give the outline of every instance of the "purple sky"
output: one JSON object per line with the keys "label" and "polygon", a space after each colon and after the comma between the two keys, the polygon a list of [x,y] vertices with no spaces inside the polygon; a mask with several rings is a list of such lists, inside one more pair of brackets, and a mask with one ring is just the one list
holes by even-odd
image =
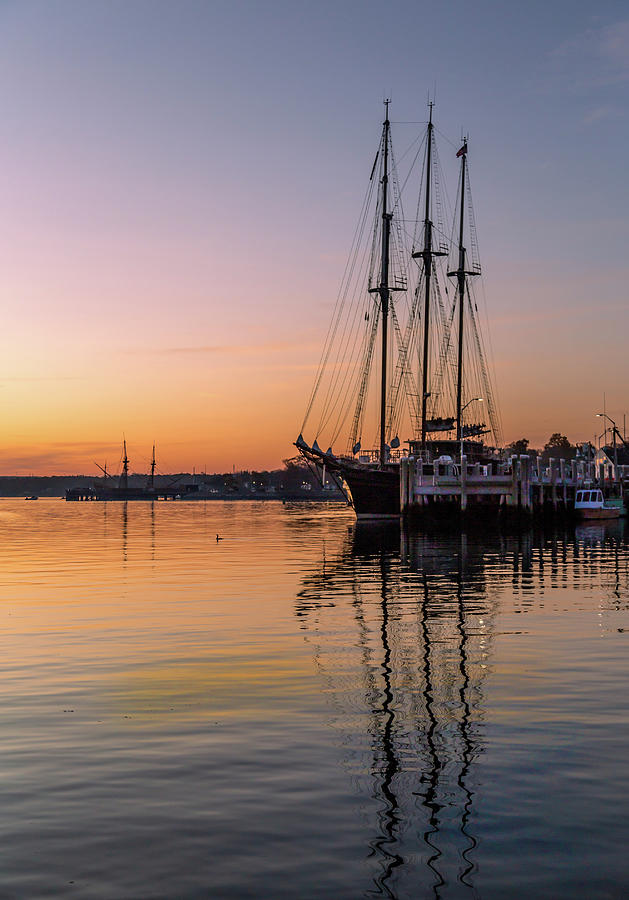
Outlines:
{"label": "purple sky", "polygon": [[[507,441],[525,435],[538,445],[557,429],[575,440],[592,438],[605,391],[608,412],[620,421],[628,409],[628,166],[629,7],[609,2],[498,3],[344,2],[28,2],[0,4],[0,310],[2,354],[0,365],[0,471],[92,471],[92,458],[114,457],[123,431],[143,461],[155,437],[171,468],[273,466],[292,451],[380,132],[383,97],[391,96],[394,139],[404,147],[406,121],[424,120],[428,92],[435,97],[438,130],[453,143],[469,131],[473,184],[500,403]],[[451,146],[440,138],[444,160]]]}

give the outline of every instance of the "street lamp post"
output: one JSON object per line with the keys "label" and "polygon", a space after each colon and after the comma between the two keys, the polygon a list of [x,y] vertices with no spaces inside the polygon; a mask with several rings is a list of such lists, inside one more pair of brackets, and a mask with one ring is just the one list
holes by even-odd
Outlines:
{"label": "street lamp post", "polygon": [[617,452],[616,435],[617,427],[615,421],[609,416],[605,413],[600,413],[595,416],[605,418],[611,422],[612,426],[613,441],[614,455],[614,481],[616,481],[617,475],[618,463]]}
{"label": "street lamp post", "polygon": [[458,423],[461,437],[460,440],[460,455],[461,463],[462,465],[463,447],[463,434],[462,415],[465,410],[471,403],[476,402],[484,402],[484,398],[480,397],[476,397],[468,401],[461,409],[460,417]]}

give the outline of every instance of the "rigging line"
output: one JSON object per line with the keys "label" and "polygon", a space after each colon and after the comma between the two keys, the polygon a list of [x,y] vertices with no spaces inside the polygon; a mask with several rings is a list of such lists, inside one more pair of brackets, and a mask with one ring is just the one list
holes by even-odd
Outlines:
{"label": "rigging line", "polygon": [[[363,333],[362,346],[362,351],[358,354],[358,341],[356,337],[352,351],[351,367],[348,367],[348,372],[338,391],[335,402],[331,407],[327,416],[326,425],[330,420],[334,412],[338,407],[338,412],[332,430],[332,444],[336,440],[349,414],[352,398],[357,397],[360,374],[365,364],[365,360],[368,353],[371,329]],[[377,323],[379,314],[377,307],[373,312],[373,320]],[[358,369],[358,355],[362,358],[363,362]]]}
{"label": "rigging line", "polygon": [[478,328],[476,316],[472,304],[470,294],[468,290],[468,302],[472,324],[472,328],[477,347],[481,372],[486,391],[488,395],[488,409],[491,427],[493,432],[496,443],[500,446],[502,443],[502,437],[500,425],[496,411],[492,388],[486,366],[482,341]]}
{"label": "rigging line", "polygon": [[[422,192],[424,189],[425,173],[427,162],[427,153],[425,152],[422,162],[422,166],[420,176],[420,189],[417,196],[417,204],[415,218],[415,224],[412,245],[414,250],[417,245],[422,226],[422,218],[421,214],[422,204]],[[428,144],[426,139],[425,143],[427,148]]]}
{"label": "rigging line", "polygon": [[[329,374],[326,394],[322,407],[318,426],[316,430],[317,438],[325,426],[326,422],[334,412],[335,405],[334,400],[334,391],[338,383],[343,384],[351,374],[351,366],[354,355],[354,347],[350,348],[349,340],[351,336],[348,327],[351,318],[346,318],[343,328],[342,340],[339,342],[335,357],[331,366],[328,366]],[[355,310],[356,305],[352,304],[351,310]]]}
{"label": "rigging line", "polygon": [[353,334],[354,338],[351,359],[353,359],[358,333],[356,326],[357,317],[369,303],[369,295],[363,296],[364,282],[366,278],[368,261],[370,266],[371,262],[368,256],[368,247],[363,247],[362,260],[358,272],[358,277],[353,284],[352,297],[349,308],[341,334],[333,365],[335,371],[332,375],[323,404],[319,426],[317,434],[322,430],[324,417],[327,421],[336,406],[335,402],[330,412],[329,405],[332,401],[341,373],[339,366],[342,359],[347,365],[349,343]]}
{"label": "rigging line", "polygon": [[[434,416],[437,411],[437,406],[440,402],[443,382],[447,369],[456,364],[456,360],[450,360],[451,350],[454,346],[452,339],[454,317],[456,310],[456,301],[451,304],[449,317],[445,327],[441,346],[439,350],[439,359],[438,368],[435,374],[435,396],[431,403],[431,415]],[[454,399],[451,391],[450,400]]]}
{"label": "rigging line", "polygon": [[[339,311],[338,317],[334,333],[331,335],[324,363],[320,373],[319,384],[323,376],[323,372],[329,361],[330,354],[332,350],[345,305],[349,296],[355,297],[356,293],[356,284],[353,280],[354,273],[360,252],[364,231],[369,211],[369,207],[365,207],[362,226],[358,242],[356,246],[347,280],[343,297],[343,304]],[[336,355],[336,362],[338,362],[339,353],[343,345],[343,338],[347,325],[347,321],[341,335],[341,345]],[[325,409],[329,400],[330,387],[324,400],[323,409]],[[363,264],[365,257],[365,247],[362,248]],[[351,313],[351,306],[354,301],[350,300],[350,315]],[[314,394],[310,405],[314,402]],[[350,288],[352,288],[352,294],[350,295]],[[359,270],[363,267],[360,265]]]}
{"label": "rigging line", "polygon": [[435,130],[453,149],[457,150],[460,144],[460,141],[454,142],[442,132],[440,130],[437,126],[433,126]]}
{"label": "rigging line", "polygon": [[357,397],[351,434],[350,439],[350,446],[353,447],[356,443],[357,437],[359,433],[364,409],[364,402],[366,395],[374,349],[378,329],[379,319],[379,309],[378,314],[374,316],[371,329],[366,353],[364,359],[361,376],[360,385]]}
{"label": "rigging line", "polygon": [[399,292],[397,297],[396,304],[398,307],[402,306],[405,316],[405,320],[408,320],[412,303],[411,300],[409,304],[409,296],[412,297],[415,290],[413,275],[413,273],[406,271],[403,276],[406,282],[406,290]]}
{"label": "rigging line", "polygon": [[369,178],[370,183],[371,182],[376,169],[380,153],[380,149],[379,147],[377,152],[375,156],[374,161]]}
{"label": "rigging line", "polygon": [[[404,160],[410,153],[416,143],[421,139],[421,135],[417,135],[411,143],[403,153],[399,159],[399,164],[401,164]],[[412,162],[407,175],[405,183],[410,175],[415,162],[419,153],[421,149],[421,144]]]}
{"label": "rigging line", "polygon": [[415,387],[408,362],[410,352],[413,346],[412,338],[416,333],[415,323],[419,306],[418,302],[420,282],[419,282],[413,296],[413,301],[403,337],[396,314],[394,324],[398,341],[398,369],[394,378],[391,382],[389,403],[391,407],[389,426],[390,434],[392,427],[397,403],[402,385],[404,383],[411,423],[416,431],[418,410],[412,407],[412,398],[417,392],[411,388]]}
{"label": "rigging line", "polygon": [[484,333],[489,347],[490,369],[490,375],[494,384],[494,392],[499,406],[495,381],[495,359],[491,334],[491,330],[489,326],[489,320],[488,305],[486,296],[484,279],[481,276],[480,283],[480,290],[482,297],[482,304],[485,323]]}
{"label": "rigging line", "polygon": [[451,236],[443,228],[439,227],[433,222],[433,234],[435,233],[441,236],[448,246],[448,252],[451,252],[450,244]]}
{"label": "rigging line", "polygon": [[[341,320],[339,316],[339,320],[336,324],[335,330],[326,352],[325,363],[319,375],[317,386],[317,394],[322,384],[323,375],[327,368],[329,371],[329,359],[334,346],[334,339],[338,331],[338,328],[341,323]],[[325,409],[327,402],[327,397],[324,401],[323,409]],[[315,398],[313,396],[310,406],[310,411]],[[335,366],[339,360],[334,360],[334,364]]]}
{"label": "rigging line", "polygon": [[393,265],[393,272],[394,278],[396,268],[400,276],[407,284],[408,280],[408,261],[410,258],[410,249],[404,241],[403,238],[404,231],[400,220],[404,214],[402,202],[402,196],[403,186],[401,189],[397,176],[397,166],[393,154],[393,148],[391,148],[392,168],[393,172],[392,187],[392,193],[394,200],[392,207],[392,211],[399,208],[400,216],[394,216],[393,221],[393,228],[391,234],[393,238],[393,244],[391,258]]}
{"label": "rigging line", "polygon": [[477,322],[470,304],[468,295],[468,303],[472,336],[469,343],[468,354],[469,359],[468,366],[473,369],[477,379],[477,383],[483,389],[491,429],[494,435],[494,439],[497,440],[496,425],[492,392],[487,376],[480,337],[477,326]]}
{"label": "rigging line", "polygon": [[[353,455],[353,449],[357,441],[362,442],[362,434],[365,405],[365,398],[369,391],[369,382],[371,375],[371,353],[366,353],[361,372],[361,378],[352,396],[348,397],[340,419],[333,434],[333,442],[338,440],[345,421],[351,417],[352,421],[351,427],[348,431],[345,443],[345,453]],[[355,407],[352,415],[351,411],[352,400]]]}
{"label": "rigging line", "polygon": [[[376,236],[375,228],[377,225],[377,220],[374,229],[374,238],[372,244],[372,261],[375,256],[375,251],[378,245],[377,243]],[[346,378],[346,385],[348,389],[350,385],[350,380]],[[332,412],[338,404],[335,403],[331,408]],[[337,376],[334,380],[333,378],[333,383],[338,381],[338,371]],[[396,180],[394,176],[393,177],[392,181],[394,185]],[[373,277],[373,261],[372,264],[371,271]],[[372,278],[370,278],[369,285],[372,281]],[[379,204],[377,208],[379,208]],[[342,404],[341,409],[342,411]]]}
{"label": "rigging line", "polygon": [[362,236],[367,218],[370,203],[365,208],[360,231],[358,235],[354,252],[351,258],[351,264],[347,276],[345,284],[333,329],[329,333],[327,346],[325,356],[321,364],[316,389],[313,393],[310,404],[311,409],[322,378],[331,353],[338,328],[341,321],[346,304],[348,296],[352,283],[353,274],[362,241]]}
{"label": "rigging line", "polygon": [[409,374],[409,382],[412,389],[411,394],[418,396],[419,388],[411,367],[411,359],[416,363],[415,369],[420,379],[422,363],[419,354],[419,342],[418,325],[421,320],[420,307],[420,294],[423,282],[420,277],[412,293],[412,300],[404,332],[404,343],[406,350],[406,362]]}
{"label": "rigging line", "polygon": [[344,297],[348,288],[346,281],[349,275],[348,270],[352,259],[358,251],[359,245],[364,228],[374,188],[373,181],[370,181],[365,194],[361,211],[355,230],[349,255],[345,267],[336,300],[332,318],[324,344],[317,372],[302,425],[301,430],[303,432],[312,408],[312,404],[317,393],[322,373],[325,367],[329,351],[328,342],[332,342],[334,334],[333,323],[342,310]]}
{"label": "rigging line", "polygon": [[360,236],[364,227],[364,223],[366,216],[366,209],[361,229],[355,237],[356,246],[350,253],[337,301],[333,317],[324,346],[324,351],[319,367],[318,375],[311,396],[307,412],[306,419],[308,416],[315,396],[333,344],[337,328],[342,315],[345,303],[351,282],[351,277],[356,257],[360,244]]}
{"label": "rigging line", "polygon": [[[457,269],[459,264],[458,259],[458,229],[455,215],[452,219],[452,223],[449,242],[450,252],[450,256],[448,262],[448,269],[452,271]],[[455,210],[458,210],[461,191],[461,180],[459,177],[459,181],[455,201]],[[452,282],[453,286],[456,282]]]}
{"label": "rigging line", "polygon": [[376,202],[374,220],[372,224],[371,257],[369,267],[369,272],[368,287],[371,288],[374,278],[377,278],[376,268],[378,258],[380,254],[378,252],[380,236],[379,220],[381,219],[381,204],[379,197]]}
{"label": "rigging line", "polygon": [[[419,145],[410,166],[406,176],[400,187],[400,194],[402,195],[405,190],[409,180],[413,172],[418,158],[422,150],[425,143],[425,137]],[[404,156],[400,160],[400,164],[403,160]],[[397,171],[397,164],[396,166],[396,173]]]}
{"label": "rigging line", "polygon": [[[347,328],[347,339],[344,345],[339,347],[339,352],[335,361],[335,370],[332,376],[328,390],[325,407],[321,414],[320,425],[317,434],[327,427],[337,409],[342,410],[345,395],[350,391],[355,379],[354,371],[359,343],[364,343],[365,338],[360,342],[361,333],[355,326],[356,319],[362,310],[356,304],[352,330]],[[353,333],[353,340],[351,346],[349,342]]]}
{"label": "rigging line", "polygon": [[394,366],[393,359],[394,353],[391,354],[391,360],[386,403],[387,415],[385,425],[387,435],[391,436],[391,429],[396,418],[396,413],[402,381],[406,384],[405,376],[406,372],[405,358],[406,352],[403,340],[396,308],[392,303],[391,310],[393,329],[397,346],[397,352]]}
{"label": "rigging line", "polygon": [[392,427],[399,419],[401,414],[399,396],[403,383],[405,390],[403,395],[406,399],[411,420],[416,427],[417,423],[417,411],[412,408],[412,393],[409,383],[409,374],[406,349],[400,328],[398,317],[393,305],[391,311],[395,334],[398,345],[398,360],[395,379],[391,379],[387,401],[388,413],[387,434],[390,438],[393,434]]}
{"label": "rigging line", "polygon": [[467,166],[466,193],[466,199],[468,211],[468,224],[470,235],[470,243],[472,268],[477,266],[480,272],[480,259],[477,236],[474,211],[471,188],[469,160]]}
{"label": "rigging line", "polygon": [[[342,410],[344,402],[341,392],[344,388],[346,393],[350,390],[354,378],[352,374],[358,341],[362,333],[356,327],[356,321],[358,313],[362,313],[363,309],[371,305],[370,295],[367,294],[352,305],[355,309],[351,329],[347,328],[350,319],[346,321],[347,339],[346,343],[339,348],[335,362],[337,368],[329,386],[326,398],[326,406],[322,412],[318,434],[330,420],[337,407]],[[364,275],[361,275],[354,289],[354,301],[359,290],[361,294],[364,288]],[[341,358],[345,361],[345,373],[338,389],[340,370],[338,366]],[[367,256],[367,247],[363,253],[363,263],[360,269],[364,270]],[[352,334],[354,335],[351,352],[349,350],[349,344]],[[367,337],[363,334],[363,344]]]}
{"label": "rigging line", "polygon": [[[392,361],[393,355],[392,351],[393,341],[392,331],[389,335],[389,339],[388,343],[389,347],[387,373],[389,385],[392,379],[393,363]],[[380,441],[380,417],[376,421],[377,426],[375,436],[375,446],[379,445]],[[388,393],[385,402],[385,413],[388,408]],[[385,423],[385,440],[386,438],[386,421]],[[381,368],[376,371],[381,372]],[[392,305],[389,309],[393,309]],[[380,364],[381,366],[381,360],[379,360]]]}
{"label": "rigging line", "polygon": [[435,193],[435,200],[437,211],[437,220],[434,224],[439,232],[443,235],[449,248],[449,238],[446,229],[445,223],[453,220],[452,207],[447,187],[448,182],[444,173],[436,139],[433,143],[433,158],[434,162],[433,171],[436,184],[438,184],[438,189]]}

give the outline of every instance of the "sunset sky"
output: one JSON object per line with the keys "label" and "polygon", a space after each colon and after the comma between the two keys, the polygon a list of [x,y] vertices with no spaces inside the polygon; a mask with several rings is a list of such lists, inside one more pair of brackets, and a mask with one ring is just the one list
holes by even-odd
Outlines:
{"label": "sunset sky", "polygon": [[628,154],[629,6],[620,2],[442,2],[418,0],[295,0],[178,2],[97,0],[3,0],[0,8],[0,473],[96,473],[93,460],[116,465],[123,433],[129,442],[132,469],[144,471],[155,439],[162,471],[277,467],[293,450],[380,133],[383,97],[391,96],[393,124],[425,119],[427,95],[435,96],[437,128],[453,141],[469,132],[476,214],[499,399],[506,441],[526,436],[539,447],[557,430],[576,442],[598,434],[604,393],[607,412],[621,424],[629,408],[629,201]]}

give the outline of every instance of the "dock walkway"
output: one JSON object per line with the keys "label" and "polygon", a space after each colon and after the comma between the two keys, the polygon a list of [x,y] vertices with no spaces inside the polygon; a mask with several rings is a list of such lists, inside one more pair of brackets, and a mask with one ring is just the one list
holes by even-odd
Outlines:
{"label": "dock walkway", "polygon": [[475,506],[496,507],[496,511],[505,508],[529,514],[550,510],[565,514],[573,507],[576,491],[585,488],[602,488],[605,494],[620,493],[629,489],[629,478],[623,482],[621,473],[614,471],[614,466],[578,460],[550,459],[546,461],[526,455],[514,456],[505,462],[495,461],[486,465],[470,461],[463,455],[459,464],[449,460],[435,461],[428,470],[420,458],[409,457],[402,459],[400,465],[400,504],[402,514],[425,511],[436,504],[457,505],[462,513]]}

